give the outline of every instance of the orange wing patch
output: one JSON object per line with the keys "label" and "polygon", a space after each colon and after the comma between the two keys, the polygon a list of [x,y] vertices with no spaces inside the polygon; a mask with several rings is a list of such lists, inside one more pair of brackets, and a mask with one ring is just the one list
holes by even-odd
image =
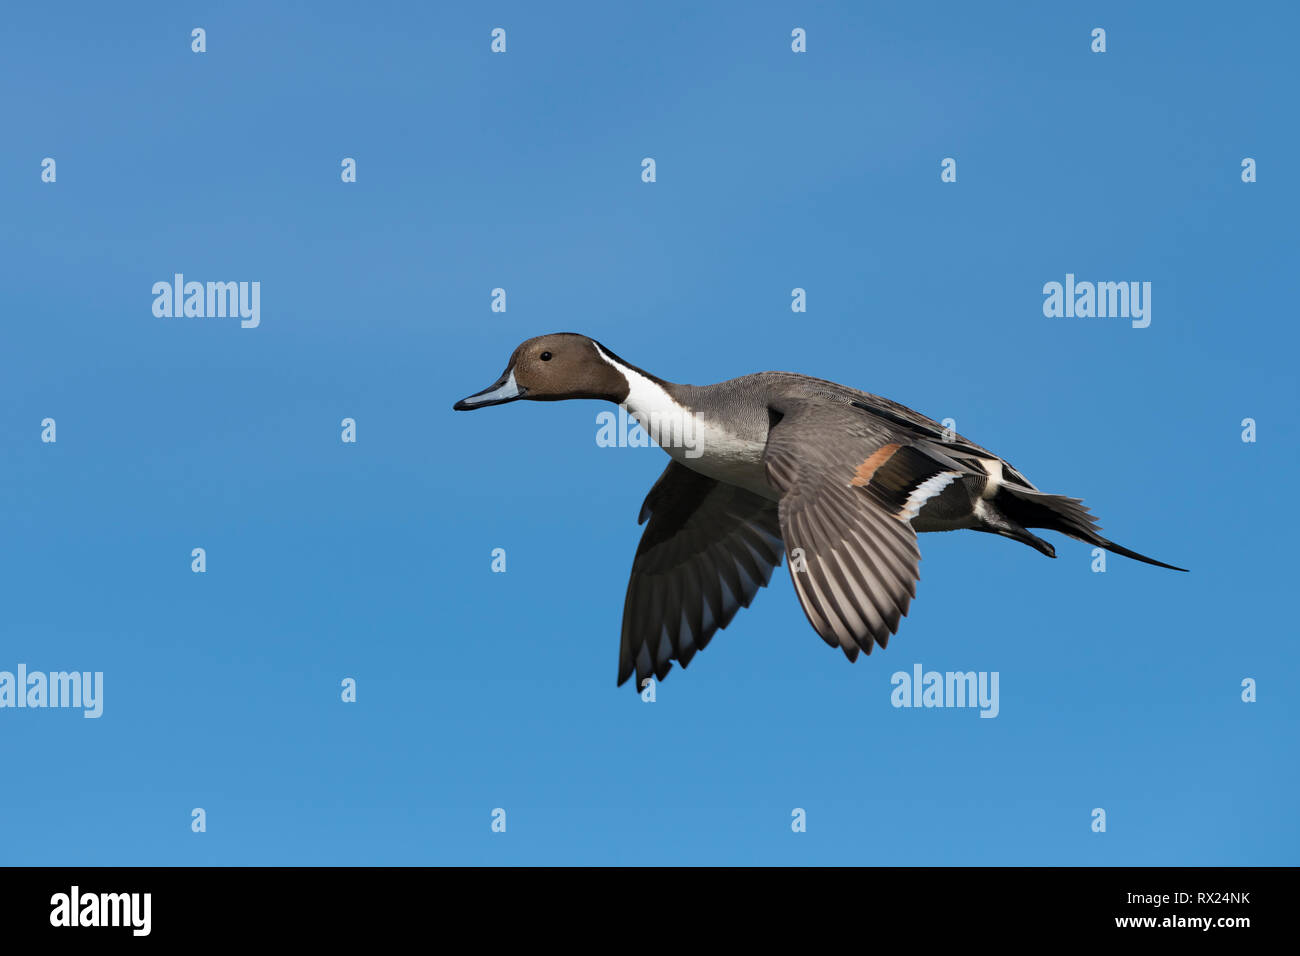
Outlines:
{"label": "orange wing patch", "polygon": [[902,445],[895,443],[890,443],[883,446],[875,452],[862,463],[858,467],[851,482],[852,486],[865,486],[870,482],[875,472],[888,461]]}

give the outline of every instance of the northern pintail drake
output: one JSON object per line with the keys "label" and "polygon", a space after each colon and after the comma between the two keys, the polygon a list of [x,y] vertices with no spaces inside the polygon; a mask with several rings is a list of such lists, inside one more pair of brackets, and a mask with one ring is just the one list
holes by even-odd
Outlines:
{"label": "northern pintail drake", "polygon": [[620,686],[635,672],[637,689],[652,675],[662,681],[675,660],[684,667],[765,586],[786,552],[795,591],[814,630],[853,661],[877,644],[884,648],[909,608],[919,578],[917,532],[969,529],[1006,536],[1055,558],[1054,547],[1026,529],[1048,529],[1148,564],[1183,571],[1102,538],[1097,521],[1078,499],[1042,493],[1006,460],[918,413],[885,398],[801,374],[768,371],[701,387],[670,383],[632,365],[586,335],[559,332],[530,339],[516,348],[500,378],[488,388],[454,404],[455,410],[470,410],[520,400],[601,399],[621,405],[673,458],[644,501],[638,521],[647,525],[635,554],[624,607],[618,675]]}

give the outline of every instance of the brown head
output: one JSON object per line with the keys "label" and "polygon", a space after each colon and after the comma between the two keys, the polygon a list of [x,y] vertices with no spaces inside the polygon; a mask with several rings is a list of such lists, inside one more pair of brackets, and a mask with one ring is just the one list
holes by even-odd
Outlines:
{"label": "brown head", "polygon": [[518,346],[512,355],[506,369],[495,383],[487,388],[455,403],[454,410],[469,410],[523,399],[547,401],[583,398],[608,400],[619,404],[627,398],[629,387],[623,373],[604,356],[622,362],[588,336],[574,333],[554,333],[530,339]]}

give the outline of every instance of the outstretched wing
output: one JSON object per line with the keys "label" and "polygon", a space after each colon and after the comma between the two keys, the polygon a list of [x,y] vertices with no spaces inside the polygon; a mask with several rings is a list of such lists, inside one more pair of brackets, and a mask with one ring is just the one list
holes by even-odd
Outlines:
{"label": "outstretched wing", "polygon": [[770,432],[764,458],[769,482],[780,491],[779,518],[793,584],[810,623],[828,644],[840,647],[852,662],[861,650],[869,653],[875,643],[885,646],[914,598],[920,557],[910,519],[922,503],[959,475],[913,442],[916,438],[849,405],[793,401],[773,410],[782,416]]}
{"label": "outstretched wing", "polygon": [[725,629],[741,606],[747,607],[781,561],[782,543],[776,503],[740,488],[718,482],[674,461],[670,463],[645,499],[638,521],[648,522],[635,556],[625,602],[618,679],[621,686],[635,670],[637,689],[651,675],[662,681],[676,659],[684,668],[720,627]]}

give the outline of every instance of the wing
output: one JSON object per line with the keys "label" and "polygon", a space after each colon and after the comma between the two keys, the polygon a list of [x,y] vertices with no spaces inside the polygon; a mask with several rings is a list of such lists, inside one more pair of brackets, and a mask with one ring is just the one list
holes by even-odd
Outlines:
{"label": "wing", "polygon": [[1001,480],[1037,491],[1036,487],[1006,460],[921,414],[890,400],[868,393],[857,393],[851,404],[866,411],[895,426],[916,441],[918,447],[931,457],[948,464],[989,474],[989,462],[1000,462]]}
{"label": "wing", "polygon": [[621,686],[635,670],[637,690],[651,674],[662,681],[676,659],[684,668],[720,627],[725,629],[741,606],[747,607],[782,559],[782,543],[776,503],[734,486],[719,483],[674,461],[670,463],[645,499],[638,522],[649,520],[635,556],[626,597],[622,628],[618,682]]}
{"label": "wing", "polygon": [[[884,647],[914,598],[920,557],[910,519],[916,507],[957,475],[914,443],[914,437],[848,405],[792,401],[773,410],[783,415],[770,432],[764,458],[769,482],[780,491],[779,518],[794,587],[810,623],[828,644],[840,647],[852,662],[861,649],[869,654],[875,642]],[[834,441],[816,441],[818,435],[834,435]]]}

